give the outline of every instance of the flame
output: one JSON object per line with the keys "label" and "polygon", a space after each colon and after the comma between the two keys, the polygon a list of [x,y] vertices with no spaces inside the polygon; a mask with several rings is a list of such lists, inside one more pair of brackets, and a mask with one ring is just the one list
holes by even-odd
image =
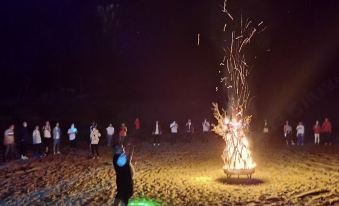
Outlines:
{"label": "flame", "polygon": [[214,127],[214,131],[218,134],[222,136],[225,141],[226,146],[221,157],[223,158],[224,164],[223,169],[235,170],[248,169],[252,169],[256,167],[256,165],[252,157],[251,152],[249,148],[249,143],[245,131],[247,127],[246,123],[250,120],[245,120],[234,118],[231,120],[227,115],[221,115],[218,108],[216,112],[220,114],[215,116],[218,118],[223,118],[218,120],[218,122],[222,122],[222,125],[218,125]]}

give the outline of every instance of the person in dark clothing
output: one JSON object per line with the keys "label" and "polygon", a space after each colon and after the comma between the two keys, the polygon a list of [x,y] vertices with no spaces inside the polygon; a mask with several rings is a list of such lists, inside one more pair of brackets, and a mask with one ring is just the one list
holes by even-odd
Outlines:
{"label": "person in dark clothing", "polygon": [[191,119],[189,119],[185,126],[186,128],[186,142],[190,142],[189,143],[192,141],[192,137],[194,132],[194,127],[192,122]]}
{"label": "person in dark clothing", "polygon": [[160,127],[159,121],[156,121],[155,127],[153,133],[152,133],[154,138],[152,139],[154,140],[153,143],[154,146],[160,146],[160,137],[162,133],[161,126]]}
{"label": "person in dark clothing", "polygon": [[119,205],[120,202],[122,206],[127,206],[128,204],[129,199],[132,197],[133,193],[133,179],[134,169],[131,163],[133,152],[134,149],[130,150],[128,154],[126,155],[124,148],[122,144],[118,144],[114,146],[113,157],[113,165],[115,170],[116,176],[116,180],[117,190],[115,198],[113,205],[115,206]]}
{"label": "person in dark clothing", "polygon": [[22,126],[18,132],[19,142],[19,149],[20,155],[22,160],[28,160],[27,154],[27,146],[29,142],[30,137],[31,137],[27,127],[27,122],[23,122]]}

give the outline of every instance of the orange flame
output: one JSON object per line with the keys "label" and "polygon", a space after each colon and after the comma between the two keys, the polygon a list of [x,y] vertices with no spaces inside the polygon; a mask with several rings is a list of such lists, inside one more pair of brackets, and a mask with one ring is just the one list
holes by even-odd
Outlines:
{"label": "orange flame", "polygon": [[238,170],[239,169],[252,169],[256,167],[256,165],[253,159],[249,148],[249,144],[248,140],[246,136],[246,131],[251,118],[250,116],[243,119],[240,117],[231,119],[227,116],[225,112],[221,114],[218,108],[217,104],[213,104],[214,106],[214,115],[218,121],[218,125],[214,125],[213,131],[222,136],[226,144],[226,146],[223,152],[222,156],[221,156],[224,162],[224,169]]}

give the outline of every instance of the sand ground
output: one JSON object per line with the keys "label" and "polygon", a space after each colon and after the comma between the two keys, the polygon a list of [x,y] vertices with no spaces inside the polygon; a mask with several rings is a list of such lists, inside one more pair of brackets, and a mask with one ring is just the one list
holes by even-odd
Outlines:
{"label": "sand ground", "polygon": [[[137,146],[133,162],[135,167],[135,190],[134,197],[144,197],[158,201],[163,205],[304,205],[339,205],[339,149],[338,145],[330,147],[309,145],[301,147],[288,147],[282,144],[270,144],[268,140],[260,144],[252,144],[252,152],[257,166],[256,171],[251,180],[242,177],[238,178],[227,179],[222,170],[222,161],[220,157],[225,143],[212,134],[209,143],[194,142],[190,144],[180,143],[173,145],[164,142],[158,149],[147,143],[143,143]],[[31,159],[27,161],[18,160],[2,165],[0,171],[0,205],[111,205],[114,199],[115,187],[115,175],[111,160],[111,150],[103,145],[100,147],[101,153],[101,159],[88,159],[88,151],[85,143],[81,148],[74,152],[65,147],[61,155],[50,155],[41,159]]]}

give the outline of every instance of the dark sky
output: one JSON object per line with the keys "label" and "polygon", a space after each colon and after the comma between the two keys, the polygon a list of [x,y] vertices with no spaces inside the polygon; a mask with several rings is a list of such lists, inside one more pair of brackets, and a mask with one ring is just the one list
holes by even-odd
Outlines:
{"label": "dark sky", "polygon": [[[127,105],[139,104],[166,110],[168,102],[175,102],[175,108],[182,106],[178,111],[185,112],[189,107],[209,109],[210,102],[217,100],[220,95],[215,93],[218,67],[222,54],[222,29],[226,18],[221,12],[222,0],[189,0],[183,1],[165,0],[161,1],[149,0],[144,1],[46,0],[28,0],[26,1],[9,1],[3,5],[5,21],[2,25],[2,50],[0,90],[4,101],[15,102],[12,110],[22,106],[27,101],[39,101],[46,95],[57,96],[69,92],[76,96],[81,94],[96,100],[109,99],[113,106],[128,102]],[[259,112],[271,116],[276,116],[294,102],[302,101],[303,96],[318,87],[324,82],[339,75],[339,29],[338,2],[334,0],[282,0],[229,0],[229,10],[237,18],[241,13],[257,22],[263,21],[268,28],[253,43],[250,56],[254,57],[252,86],[256,97],[256,106]],[[108,23],[103,31],[102,17],[98,11],[99,6],[106,7],[113,4],[114,8],[108,12],[111,16],[114,11],[114,18]],[[338,89],[334,88],[324,98],[330,99],[334,103],[338,102]],[[201,45],[197,46],[197,33],[201,34]],[[319,101],[312,106],[322,107],[323,102]],[[36,102],[37,107],[43,106]]]}

